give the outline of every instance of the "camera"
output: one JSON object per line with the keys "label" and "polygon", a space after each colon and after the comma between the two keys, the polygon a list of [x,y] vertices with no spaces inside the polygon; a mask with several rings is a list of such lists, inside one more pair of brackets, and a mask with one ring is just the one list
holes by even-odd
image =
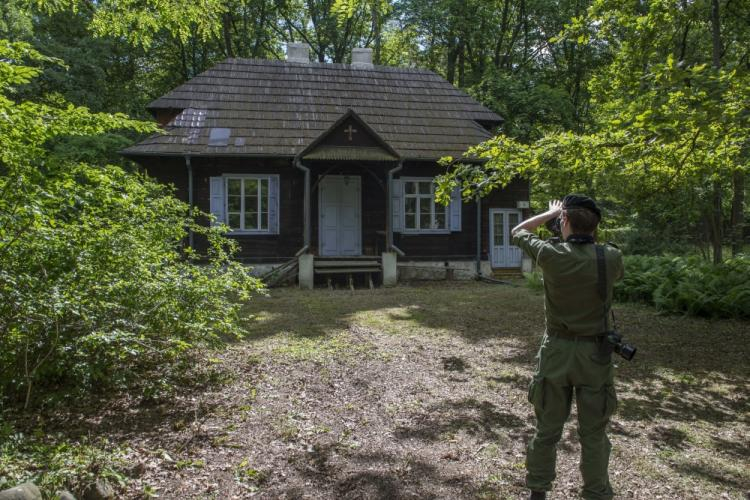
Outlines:
{"label": "camera", "polygon": [[561,234],[561,219],[559,216],[551,219],[545,223],[546,228],[554,235],[559,237]]}
{"label": "camera", "polygon": [[606,338],[607,343],[611,345],[614,352],[618,354],[626,360],[631,361],[636,354],[637,348],[634,346],[622,341],[622,337],[617,331],[611,331],[607,333]]}

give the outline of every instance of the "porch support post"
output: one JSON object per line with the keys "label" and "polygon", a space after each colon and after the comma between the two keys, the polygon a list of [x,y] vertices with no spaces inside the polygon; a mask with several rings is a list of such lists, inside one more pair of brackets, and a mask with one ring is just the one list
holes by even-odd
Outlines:
{"label": "porch support post", "polygon": [[[189,208],[192,215],[193,203],[193,171],[191,161],[191,157],[186,154],[185,159],[188,181],[188,202]],[[188,227],[188,243],[190,248],[194,248],[194,234],[192,229]]]}
{"label": "porch support post", "polygon": [[394,252],[382,252],[382,259],[383,286],[388,287],[396,286],[398,279],[397,258],[397,254]]}
{"label": "porch support post", "polygon": [[298,267],[299,265],[298,274],[299,288],[302,289],[312,290],[314,287],[314,259],[313,255],[309,253],[306,253],[299,256],[298,261]]}

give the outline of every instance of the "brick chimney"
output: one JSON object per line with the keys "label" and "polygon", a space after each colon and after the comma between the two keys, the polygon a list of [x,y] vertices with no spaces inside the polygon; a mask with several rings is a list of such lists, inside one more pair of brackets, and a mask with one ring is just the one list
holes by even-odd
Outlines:
{"label": "brick chimney", "polygon": [[352,58],[351,67],[355,69],[373,69],[374,67],[372,60],[372,49],[368,48],[352,48]]}
{"label": "brick chimney", "polygon": [[308,44],[302,43],[287,43],[287,48],[286,59],[288,62],[305,63],[310,63],[310,48]]}

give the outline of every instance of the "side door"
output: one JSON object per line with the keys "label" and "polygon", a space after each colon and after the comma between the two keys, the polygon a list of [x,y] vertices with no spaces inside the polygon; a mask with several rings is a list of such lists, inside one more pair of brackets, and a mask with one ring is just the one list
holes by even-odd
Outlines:
{"label": "side door", "polygon": [[512,244],[511,237],[511,232],[512,228],[519,224],[522,219],[522,215],[519,210],[501,209],[490,209],[489,223],[490,227],[490,252],[491,266],[501,268],[520,267],[521,263],[522,253],[520,248]]}

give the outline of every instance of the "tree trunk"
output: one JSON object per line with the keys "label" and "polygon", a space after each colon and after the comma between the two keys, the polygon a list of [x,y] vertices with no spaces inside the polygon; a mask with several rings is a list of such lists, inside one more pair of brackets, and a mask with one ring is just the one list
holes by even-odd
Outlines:
{"label": "tree trunk", "polygon": [[739,169],[734,171],[733,176],[733,193],[731,219],[730,223],[731,227],[732,249],[732,255],[737,256],[743,252],[744,240],[744,224],[745,186],[745,173]]}
{"label": "tree trunk", "polygon": [[[713,219],[712,223],[713,229],[713,236],[712,240],[713,250],[713,260],[715,264],[721,263],[723,259],[722,252],[723,235],[722,200],[722,192],[720,183],[716,181],[713,188]],[[712,51],[712,62],[714,69],[718,71],[721,67],[721,32],[720,21],[719,0],[711,0]]]}
{"label": "tree trunk", "polygon": [[458,48],[458,87],[462,89],[465,85],[465,44],[463,39],[460,38]]}
{"label": "tree trunk", "polygon": [[448,42],[447,60],[446,69],[446,75],[447,79],[451,84],[455,84],[456,67],[457,53],[457,47],[455,39],[453,33],[449,33]]}
{"label": "tree trunk", "polygon": [[232,20],[230,12],[225,12],[222,17],[222,25],[224,41],[225,49],[225,53],[230,59],[235,57],[231,41],[231,28]]}
{"label": "tree trunk", "polygon": [[372,14],[372,26],[374,41],[374,54],[373,63],[377,65],[381,64],[382,37],[381,28],[381,22],[379,8],[379,2],[373,0],[371,4]]}
{"label": "tree trunk", "polygon": [[711,216],[713,256],[713,262],[716,264],[720,264],[723,260],[722,251],[723,236],[722,197],[722,193],[721,184],[717,181],[715,181],[713,189],[712,212]]}

